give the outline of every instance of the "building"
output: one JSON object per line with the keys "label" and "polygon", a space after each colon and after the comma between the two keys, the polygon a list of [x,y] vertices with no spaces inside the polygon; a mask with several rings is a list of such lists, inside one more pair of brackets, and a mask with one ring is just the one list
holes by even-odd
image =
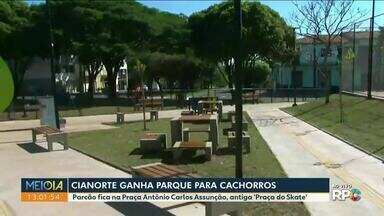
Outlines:
{"label": "building", "polygon": [[[278,88],[293,88],[294,75],[296,78],[296,87],[301,88],[323,88],[325,85],[325,81],[320,70],[324,64],[324,61],[326,53],[326,48],[324,44],[317,43],[311,38],[301,38],[297,40],[296,45],[299,52],[299,62],[296,68],[295,74],[292,73],[293,67],[289,65],[283,65],[275,69],[274,74]],[[330,51],[326,54],[328,55],[327,60],[328,68],[330,71],[331,76],[330,83],[334,87],[339,85],[339,63],[341,47],[340,44],[340,39],[339,37],[332,41]]]}
{"label": "building", "polygon": [[[369,50],[369,31],[362,31],[358,32],[351,32],[343,33],[343,37],[336,37],[331,43],[331,48],[328,54],[328,58],[327,63],[330,70],[330,83],[333,88],[338,88],[340,84],[340,69],[342,69],[343,90],[361,90],[366,89],[367,83],[368,62]],[[297,39],[296,45],[299,51],[299,63],[296,69],[296,84],[298,88],[323,88],[325,85],[325,81],[320,70],[323,66],[326,53],[325,45],[317,43],[311,38],[306,37]],[[384,89],[384,67],[382,59],[384,55],[376,50],[377,39],[380,33],[379,31],[374,31],[373,74],[373,87]],[[289,65],[283,65],[274,69],[274,77],[276,81],[277,87],[284,88],[293,88],[293,78],[292,67]],[[342,65],[340,63],[342,56]]]}

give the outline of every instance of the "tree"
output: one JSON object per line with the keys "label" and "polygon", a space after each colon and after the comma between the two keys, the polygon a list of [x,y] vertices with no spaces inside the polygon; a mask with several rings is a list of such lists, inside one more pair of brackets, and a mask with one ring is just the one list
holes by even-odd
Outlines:
{"label": "tree", "polygon": [[99,34],[101,30],[102,12],[89,7],[80,7],[82,6],[73,8],[73,15],[75,22],[72,28],[73,35],[72,36],[73,40],[72,44],[74,53],[77,56],[80,63],[85,66],[86,70],[88,73],[88,96],[90,100],[93,100],[94,90],[95,92],[94,85],[96,78],[103,68],[102,60],[99,54],[101,50],[99,43]]}
{"label": "tree", "polygon": [[100,51],[101,58],[107,72],[107,80],[109,91],[109,96],[113,98],[116,97],[116,80],[117,74],[123,64],[125,59],[129,56],[132,50],[138,50],[146,46],[146,39],[151,32],[147,23],[140,21],[134,17],[129,15],[130,13],[130,1],[118,2],[120,3],[115,2],[111,5],[103,2],[101,10],[103,10],[103,29],[100,35],[102,39],[98,42],[101,44],[101,53]]}
{"label": "tree", "polygon": [[[233,58],[236,51],[234,31],[234,10],[232,2],[224,2],[212,6],[205,10],[192,15],[189,20],[189,26],[191,29],[191,41],[196,54],[207,59],[213,63],[222,65],[224,69],[221,71],[231,89],[233,85]],[[256,57],[261,60],[270,61],[283,59],[288,46],[288,39],[293,36],[292,30],[279,15],[279,14],[268,7],[258,2],[244,2],[242,5],[242,14],[243,24],[242,31],[243,35],[242,40],[242,45],[243,49],[242,54],[243,63],[248,64],[250,58]]]}
{"label": "tree", "polygon": [[293,19],[300,31],[300,35],[311,38],[324,46],[325,52],[321,69],[321,74],[325,82],[325,103],[329,103],[330,87],[330,78],[331,74],[328,62],[329,58],[327,54],[331,52],[331,45],[336,43],[337,45],[339,37],[343,31],[352,29],[355,22],[362,18],[365,14],[359,10],[353,12],[353,0],[340,1],[336,0],[320,0],[316,1],[309,1],[302,3],[294,2],[297,11],[293,14]]}
{"label": "tree", "polygon": [[31,59],[36,52],[34,44],[36,44],[30,36],[30,34],[33,30],[34,22],[35,20],[28,6],[22,1],[0,1],[0,54],[7,62],[12,73],[15,90],[15,95],[17,95],[27,67],[30,63]]}
{"label": "tree", "polygon": [[270,68],[269,64],[261,60],[260,60],[255,59],[250,62],[246,68],[243,68],[243,74],[244,72],[243,81],[243,85],[249,87],[256,87],[265,82],[267,78],[271,72],[271,68]]}
{"label": "tree", "polygon": [[159,85],[160,89],[161,96],[163,96],[163,84],[160,80],[165,80],[168,88],[172,91],[176,87],[180,88],[185,90],[193,88],[198,79],[206,79],[206,75],[210,73],[209,70],[210,70],[207,64],[199,59],[193,56],[178,54],[173,55],[157,52],[152,53],[147,53],[141,57],[143,62],[147,63],[148,67],[146,71],[147,83],[151,84],[154,81]]}
{"label": "tree", "polygon": [[144,73],[146,69],[146,65],[145,65],[138,60],[137,60],[134,68],[137,73],[138,73],[141,78],[141,89],[140,87],[142,94],[142,99],[143,117],[143,130],[147,130],[146,123],[146,113],[145,115],[146,100],[144,84]]}

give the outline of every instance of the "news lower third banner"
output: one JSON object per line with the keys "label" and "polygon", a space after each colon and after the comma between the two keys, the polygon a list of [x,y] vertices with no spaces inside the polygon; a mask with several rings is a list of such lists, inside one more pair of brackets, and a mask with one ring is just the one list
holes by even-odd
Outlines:
{"label": "news lower third banner", "polygon": [[242,179],[230,178],[21,178],[21,200],[28,202],[163,202],[270,202],[321,202],[330,200],[330,185],[329,178],[246,178]]}

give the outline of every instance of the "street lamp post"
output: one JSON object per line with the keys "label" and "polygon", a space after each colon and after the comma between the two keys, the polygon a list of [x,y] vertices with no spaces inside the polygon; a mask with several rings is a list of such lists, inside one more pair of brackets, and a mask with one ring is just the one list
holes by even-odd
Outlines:
{"label": "street lamp post", "polygon": [[343,85],[343,73],[342,69],[343,59],[343,54],[342,50],[343,46],[343,34],[341,31],[340,36],[340,44],[341,50],[340,48],[339,65],[340,63],[339,74],[340,79],[339,88],[339,103],[340,109],[339,122],[342,123],[344,122],[343,109],[342,93]]}
{"label": "street lamp post", "polygon": [[368,74],[367,93],[368,91],[367,95],[368,99],[372,99],[372,75],[373,57],[373,38],[374,24],[375,4],[375,0],[373,0],[372,5],[372,16],[370,20],[370,27],[369,42],[369,46],[368,67]]}
{"label": "street lamp post", "polygon": [[296,66],[298,59],[298,54],[296,48],[296,27],[293,27],[293,31],[295,35],[294,46],[294,54],[293,65],[292,76],[293,80],[293,84],[294,92],[293,90],[294,96],[294,101],[292,106],[294,107],[297,106],[297,85],[296,87],[297,81],[296,83],[297,75]]}
{"label": "street lamp post", "polygon": [[242,41],[241,43],[242,37],[242,17],[241,4],[241,0],[234,0],[234,4],[235,36],[234,38],[237,44],[237,48],[234,59],[235,73],[234,80],[235,78],[235,123],[236,151],[236,159],[235,157],[236,164],[236,168],[235,173],[237,178],[243,178],[242,161],[242,130],[243,112],[242,107],[242,82],[241,84],[242,79],[241,66],[242,62],[241,53]]}
{"label": "street lamp post", "polygon": [[50,44],[50,60],[51,80],[51,92],[53,97],[54,105],[54,110],[56,126],[59,130],[60,129],[60,125],[57,107],[55,94],[56,89],[55,70],[55,62],[54,57],[55,59],[54,48],[54,40],[52,28],[53,28],[52,20],[52,16],[51,11],[50,4],[49,0],[46,0],[46,5],[47,5],[49,20],[48,18],[49,24]]}

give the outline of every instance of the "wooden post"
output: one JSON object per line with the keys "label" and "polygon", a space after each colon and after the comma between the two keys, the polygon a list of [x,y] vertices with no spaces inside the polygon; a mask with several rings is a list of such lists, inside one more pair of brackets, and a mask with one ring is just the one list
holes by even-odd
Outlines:
{"label": "wooden post", "polygon": [[142,105],[143,109],[142,107],[143,111],[143,128],[144,126],[143,130],[147,130],[146,123],[145,107],[146,105],[145,100],[145,96],[144,81],[143,82],[144,71],[141,71],[141,80],[142,96],[142,103],[143,103]]}

